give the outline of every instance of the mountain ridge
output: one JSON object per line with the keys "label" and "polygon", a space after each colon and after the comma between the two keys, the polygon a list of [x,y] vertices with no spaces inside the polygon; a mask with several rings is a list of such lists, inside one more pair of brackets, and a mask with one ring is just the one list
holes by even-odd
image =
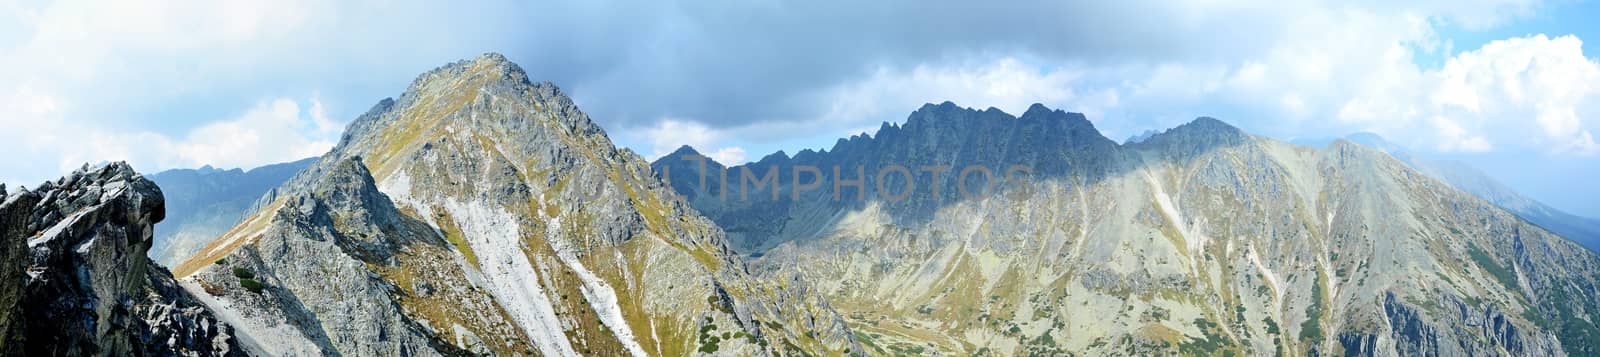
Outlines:
{"label": "mountain ridge", "polygon": [[[717,228],[697,215],[652,175],[642,157],[616,146],[566,95],[549,82],[535,83],[501,55],[488,54],[423,73],[398,99],[384,99],[352,123],[333,150],[260,201],[258,212],[175,269],[192,291],[211,291],[208,305],[229,314],[263,316],[241,330],[260,339],[290,341],[286,346],[311,346],[309,351],[270,350],[265,353],[452,354],[452,350],[501,354],[680,355],[694,353],[844,353],[860,350],[843,321],[801,284],[771,284],[750,278],[741,259],[731,253]],[[337,296],[358,296],[371,304],[349,307],[359,315],[401,329],[383,332],[337,311],[350,304]],[[371,182],[375,193],[327,195],[343,190],[322,188],[331,182]],[[311,260],[339,267],[314,280],[297,264]],[[249,271],[263,287],[254,292],[231,269]],[[322,279],[360,282],[343,290],[329,291]],[[375,212],[371,218],[327,216],[317,212]],[[412,336],[386,341],[376,336]],[[307,320],[323,320],[322,324],[299,324]],[[392,231],[390,227],[426,227]]]}
{"label": "mountain ridge", "polygon": [[[944,129],[946,133],[981,132],[993,136],[966,141],[1004,144],[974,151],[1005,152],[1001,159],[1025,156],[1048,168],[1020,183],[1003,183],[994,193],[933,205],[890,201],[882,197],[835,205],[823,194],[748,202],[695,199],[690,202],[738,238],[760,244],[737,244],[762,274],[799,274],[814,282],[880,354],[926,348],[945,353],[1051,354],[1068,351],[1113,354],[1181,353],[1186,354],[1588,354],[1599,335],[1584,311],[1600,311],[1591,297],[1600,260],[1592,252],[1415,170],[1383,152],[1342,140],[1319,151],[1253,135],[1214,118],[1203,117],[1136,143],[1118,145],[1095,133],[1051,136],[1059,141],[1040,146],[1023,138],[972,127]],[[958,167],[972,159],[961,148],[938,146],[938,135],[898,145],[942,148],[920,157],[875,150],[871,141],[853,136],[832,150],[799,154],[811,162],[851,166],[859,163],[944,164]],[[999,111],[960,111],[950,104],[922,106],[901,129],[933,113],[1004,118]],[[927,219],[903,219],[909,213],[932,207]]]}
{"label": "mountain ridge", "polygon": [[1363,132],[1349,135],[1342,139],[1378,149],[1422,172],[1503,208],[1533,223],[1581,244],[1591,250],[1600,252],[1600,220],[1571,214],[1525,196],[1492,178],[1486,173],[1460,161],[1429,159],[1413,153],[1375,134]]}

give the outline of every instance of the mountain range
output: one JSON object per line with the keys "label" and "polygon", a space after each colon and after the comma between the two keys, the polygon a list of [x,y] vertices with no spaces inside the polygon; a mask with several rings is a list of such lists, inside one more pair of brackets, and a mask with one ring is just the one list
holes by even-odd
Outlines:
{"label": "mountain range", "polygon": [[246,171],[238,169],[222,170],[206,166],[199,169],[176,169],[159,172],[146,177],[163,188],[167,211],[166,220],[154,226],[154,242],[149,252],[150,258],[165,266],[173,266],[194,253],[203,245],[226,231],[241,220],[246,212],[257,199],[315,161],[313,157],[292,162],[264,166]]}
{"label": "mountain range", "polygon": [[[844,167],[845,176],[821,175],[820,190],[778,196],[739,194],[760,189],[739,180],[703,186],[684,177],[701,169],[691,147],[656,161],[655,168],[700,211],[722,226],[762,275],[800,275],[813,282],[857,332],[868,351],[881,354],[1155,354],[1314,355],[1337,354],[1467,355],[1498,354],[1527,355],[1594,354],[1595,253],[1372,148],[1341,139],[1319,150],[1255,136],[1209,117],[1120,145],[1100,135],[1082,115],[1034,106],[1017,118],[994,109],[974,110],[947,103],[920,108],[901,126],[887,124],[875,135],[842,139],[830,150],[771,155],[757,162],[725,168],[729,178],[770,170],[800,172],[799,167]],[[854,167],[1013,165],[1032,165],[1031,179],[1001,182],[991,194],[956,199],[955,171],[914,176],[854,174]],[[888,179],[887,187],[936,187],[937,193],[895,200],[898,191],[869,193],[865,199],[836,200],[833,195],[854,196],[857,178],[868,188]],[[788,193],[816,184],[796,175],[775,190]]]}
{"label": "mountain range", "polygon": [[384,99],[350,123],[334,149],[315,159],[249,171],[170,171],[147,178],[121,162],[87,168],[43,185],[0,195],[0,276],[0,349],[15,355],[651,355],[1596,355],[1600,343],[1597,254],[1542,224],[1395,154],[1347,140],[1313,148],[1253,135],[1211,117],[1121,143],[1106,138],[1084,115],[1034,105],[1019,116],[944,103],[924,105],[900,124],[886,123],[874,134],[842,138],[830,149],[771,154],[755,162],[726,167],[686,147],[652,162],[615,144],[559,87],[540,81],[496,53],[423,72],[398,97]]}

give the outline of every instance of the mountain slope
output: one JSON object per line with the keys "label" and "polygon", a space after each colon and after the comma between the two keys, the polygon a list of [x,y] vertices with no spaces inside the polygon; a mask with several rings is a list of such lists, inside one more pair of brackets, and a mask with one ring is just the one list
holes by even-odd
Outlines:
{"label": "mountain slope", "polygon": [[253,202],[271,189],[276,187],[313,162],[314,157],[298,161],[264,166],[247,171],[239,170],[218,170],[207,166],[200,169],[175,169],[152,174],[147,177],[164,189],[167,205],[167,219],[155,227],[155,239],[149,253],[152,260],[166,266],[174,266],[192,254],[209,241],[222,234],[242,219]]}
{"label": "mountain slope", "polygon": [[1417,156],[1374,134],[1368,133],[1359,133],[1346,136],[1347,140],[1382,150],[1423,173],[1448,183],[1452,186],[1486,200],[1554,233],[1573,240],[1594,251],[1600,251],[1600,220],[1573,215],[1527,197],[1493,179],[1485,173],[1462,162],[1447,160],[1431,160]]}
{"label": "mountain slope", "polygon": [[9,355],[137,355],[160,356],[191,355],[243,355],[232,327],[220,323],[211,312],[177,286],[171,274],[145,257],[151,243],[151,226],[164,219],[165,211],[161,189],[120,161],[92,169],[87,167],[60,179],[9,195],[0,184],[0,259],[6,263],[0,271],[0,352]]}
{"label": "mountain slope", "polygon": [[[1079,116],[1035,107],[1021,117],[932,104],[914,113],[904,126],[844,141],[808,162],[847,167],[950,165],[1034,166],[1027,179],[1000,181],[991,194],[934,197],[931,192],[951,192],[956,170],[945,173],[940,191],[924,191],[898,202],[875,192],[856,202],[832,203],[830,194],[802,195],[797,202],[760,199],[754,203],[693,200],[696,207],[722,224],[722,216],[783,224],[783,229],[744,231],[761,272],[813,280],[874,353],[1020,354],[1165,354],[1305,355],[1348,354],[1536,355],[1595,354],[1598,260],[1593,253],[1371,149],[1341,141],[1319,151],[1250,135],[1217,120],[1206,117],[1128,145],[1113,144]],[[934,187],[934,177],[919,174],[915,187]]]}
{"label": "mountain slope", "polygon": [[765,354],[782,351],[831,354],[860,351],[842,320],[801,282],[763,283],[753,279],[715,226],[703,219],[651,175],[647,164],[634,153],[618,149],[554,84],[530,82],[523,71],[496,53],[442,67],[422,75],[397,99],[386,99],[352,123],[336,148],[264,198],[253,215],[176,268],[192,290],[205,291],[209,306],[244,320],[237,325],[251,338],[284,342],[263,346],[269,353],[416,354],[492,353],[496,354],[609,355]]}

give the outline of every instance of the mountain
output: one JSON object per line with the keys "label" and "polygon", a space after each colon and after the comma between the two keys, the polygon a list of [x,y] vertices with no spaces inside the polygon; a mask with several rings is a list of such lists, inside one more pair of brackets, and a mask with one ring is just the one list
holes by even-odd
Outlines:
{"label": "mountain", "polygon": [[[683,191],[695,208],[720,225],[740,252],[759,254],[782,242],[814,238],[846,210],[863,208],[862,195],[878,185],[878,166],[899,165],[906,172],[883,176],[885,186],[900,190],[914,175],[913,199],[888,202],[898,223],[909,224],[928,220],[941,206],[959,200],[962,191],[952,184],[939,185],[936,193],[928,189],[938,167],[946,167],[943,175],[953,179],[964,168],[982,166],[995,178],[1008,174],[1007,170],[1019,165],[1031,168],[1033,175],[1061,176],[1075,171],[1099,177],[1107,169],[1117,144],[1101,136],[1083,115],[1048,109],[1034,104],[1023,116],[1017,118],[993,108],[983,111],[959,108],[947,101],[939,105],[924,105],[903,126],[884,123],[876,137],[861,135],[839,140],[831,150],[818,151],[804,150],[790,157],[780,152],[748,164],[729,168],[726,183],[715,173],[708,178],[728,191]],[[684,163],[671,154],[657,161],[657,168]],[[970,174],[972,188],[988,183],[980,174]],[[771,174],[777,187],[757,185],[756,181]],[[818,168],[817,172],[794,172],[796,167]],[[672,179],[672,185],[679,186],[688,180]],[[672,175],[699,171],[673,170]],[[1078,154],[1070,157],[1060,155],[1069,152]]]}
{"label": "mountain", "polygon": [[86,167],[60,179],[8,194],[1,184],[0,188],[0,262],[0,318],[0,350],[6,355],[76,355],[153,356],[244,355],[232,328],[219,320],[179,286],[168,271],[145,257],[151,245],[152,226],[164,218],[165,208],[161,189],[120,161],[95,168]]}
{"label": "mountain", "polygon": [[254,201],[315,161],[314,157],[298,161],[264,166],[247,171],[238,169],[220,170],[207,165],[199,169],[175,169],[152,174],[147,177],[162,188],[166,198],[167,219],[155,227],[155,239],[149,253],[151,259],[165,266],[173,266],[194,253],[203,245],[224,233],[243,218]]}
{"label": "mountain", "polygon": [[643,157],[619,148],[553,84],[531,82],[525,71],[494,53],[422,73],[398,99],[385,99],[351,123],[335,148],[261,199],[246,219],[174,268],[183,286],[235,327],[251,351],[262,354],[399,355],[677,355],[859,354],[864,351],[842,319],[805,281],[787,279],[756,280],[716,226],[700,216],[652,174]]}
{"label": "mountain", "polygon": [[1486,200],[1554,233],[1573,240],[1592,250],[1600,251],[1600,220],[1573,215],[1522,195],[1513,189],[1495,180],[1482,171],[1464,163],[1452,160],[1436,160],[1419,157],[1373,133],[1357,133],[1345,137],[1349,141],[1379,149],[1425,174],[1448,183],[1452,186]]}
{"label": "mountain", "polygon": [[1147,130],[1139,134],[1131,136],[1122,143],[1125,145],[1129,145],[1145,141],[1161,132],[1154,130]]}
{"label": "mountain", "polygon": [[[1018,118],[994,109],[979,111],[946,103],[921,107],[901,125],[885,124],[876,135],[841,139],[831,150],[796,154],[729,168],[726,200],[720,191],[684,192],[693,206],[723,227],[760,276],[799,277],[814,284],[872,354],[1029,355],[1330,355],[1596,355],[1600,259],[1591,251],[1370,148],[1341,140],[1319,150],[1252,135],[1213,118],[1201,118],[1137,142],[1118,144],[1104,137],[1082,115],[1034,106]],[[749,172],[755,178],[775,170],[781,197],[737,179]],[[653,166],[671,169],[673,189],[700,188],[682,184],[670,155]],[[999,174],[1017,165],[1028,167],[1015,176]],[[973,173],[963,186],[960,172]]]}

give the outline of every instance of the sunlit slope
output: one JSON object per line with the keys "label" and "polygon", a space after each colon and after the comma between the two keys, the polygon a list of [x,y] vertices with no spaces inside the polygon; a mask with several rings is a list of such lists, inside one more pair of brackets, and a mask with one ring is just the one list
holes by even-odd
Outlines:
{"label": "sunlit slope", "polygon": [[[440,354],[469,353],[568,355],[764,354],[791,350],[821,355],[848,353],[856,346],[842,320],[798,282],[759,284],[745,271],[744,263],[730,252],[720,230],[698,215],[654,178],[641,157],[616,147],[554,84],[530,82],[525,73],[496,53],[423,73],[399,99],[383,101],[352,123],[338,146],[259,205],[262,210],[176,269],[195,289],[209,292],[211,306],[233,312],[258,339],[346,354]],[[253,293],[245,280],[263,286]],[[272,353],[313,352],[284,349]]]}

